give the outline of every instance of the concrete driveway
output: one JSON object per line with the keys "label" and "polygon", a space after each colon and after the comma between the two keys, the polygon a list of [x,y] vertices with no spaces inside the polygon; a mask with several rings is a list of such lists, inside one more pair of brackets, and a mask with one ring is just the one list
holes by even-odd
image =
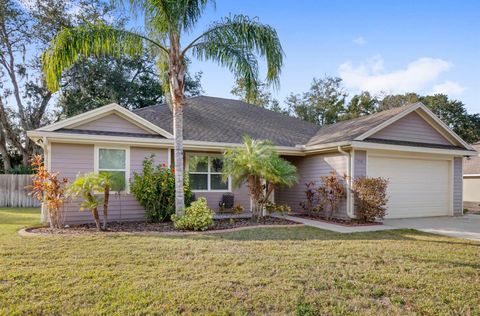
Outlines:
{"label": "concrete driveway", "polygon": [[413,228],[425,232],[473,240],[480,241],[480,215],[471,214],[467,214],[459,217],[437,217],[421,218],[399,219],[386,219],[383,221],[384,225],[399,228]]}

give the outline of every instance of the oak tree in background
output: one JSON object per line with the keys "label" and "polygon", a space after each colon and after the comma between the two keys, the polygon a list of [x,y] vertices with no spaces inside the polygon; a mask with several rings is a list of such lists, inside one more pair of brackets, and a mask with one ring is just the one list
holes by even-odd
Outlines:
{"label": "oak tree in background", "polygon": [[314,78],[309,90],[301,94],[291,94],[287,98],[285,102],[291,113],[296,117],[309,122],[315,123],[321,126],[336,123],[343,113],[347,94],[341,84],[342,80],[341,78],[333,77],[326,77],[322,79]]}
{"label": "oak tree in background", "polygon": [[185,98],[185,75],[187,55],[202,60],[213,61],[233,72],[237,78],[243,78],[247,91],[254,91],[258,84],[259,73],[257,57],[265,57],[267,66],[267,75],[265,80],[266,84],[278,84],[280,72],[283,62],[283,52],[277,33],[272,27],[260,23],[257,19],[253,19],[243,15],[231,15],[214,23],[204,32],[184,46],[181,40],[184,35],[193,33],[195,27],[210,1],[204,0],[128,0],[134,12],[144,14],[146,31],[142,33],[119,29],[100,23],[83,25],[76,27],[62,29],[54,38],[43,56],[43,65],[50,91],[57,91],[62,74],[76,63],[87,58],[110,56],[116,57],[125,56],[142,56],[148,49],[156,58],[156,62],[168,77],[168,86],[173,114],[175,180],[176,194],[176,215],[183,215],[184,207],[184,199],[183,184],[184,180],[183,137],[183,110]]}
{"label": "oak tree in background", "polygon": [[[131,110],[166,102],[165,95],[156,64],[145,54],[139,58],[132,58],[128,56],[122,56],[115,58],[108,56],[96,59],[91,58],[76,64],[63,74],[62,79],[59,99],[57,105],[57,119],[69,117],[112,103],[116,103]],[[201,84],[201,72],[191,75],[187,72],[185,78],[185,95],[189,97],[199,95],[203,92]]]}
{"label": "oak tree in background", "polygon": [[363,92],[353,96],[348,103],[345,108],[344,113],[340,118],[342,120],[346,120],[360,117],[365,115],[369,115],[374,113],[378,111],[378,102],[377,98],[373,97],[369,92]]}
{"label": "oak tree in background", "polygon": [[[47,89],[39,58],[43,49],[47,46],[53,35],[66,26],[72,26],[84,21],[102,20],[111,12],[112,8],[108,3],[101,0],[42,0],[24,1],[23,5],[19,1],[11,0],[0,0],[0,152],[4,170],[8,170],[19,162],[15,157],[20,157],[22,166],[29,166],[29,159],[39,149],[26,135],[27,131],[41,127],[51,121],[48,108],[53,103],[53,93]],[[74,2],[79,10],[71,10]]]}
{"label": "oak tree in background", "polygon": [[277,99],[274,98],[269,90],[269,86],[262,82],[258,82],[258,86],[253,91],[249,92],[242,78],[238,78],[235,82],[234,86],[230,92],[232,95],[236,96],[241,100],[248,103],[280,113],[287,115],[290,115],[289,110],[282,107]]}

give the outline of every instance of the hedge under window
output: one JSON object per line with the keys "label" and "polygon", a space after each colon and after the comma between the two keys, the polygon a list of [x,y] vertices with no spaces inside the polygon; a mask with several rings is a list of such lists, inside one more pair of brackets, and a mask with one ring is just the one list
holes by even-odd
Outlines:
{"label": "hedge under window", "polygon": [[113,149],[99,148],[98,160],[98,170],[99,174],[109,174],[111,178],[111,187],[112,191],[123,191],[126,189],[127,167],[126,157],[127,157],[126,149]]}
{"label": "hedge under window", "polygon": [[203,191],[229,191],[229,181],[222,181],[223,162],[223,158],[215,156],[197,155],[193,155],[189,157],[188,164],[190,186],[192,190]]}

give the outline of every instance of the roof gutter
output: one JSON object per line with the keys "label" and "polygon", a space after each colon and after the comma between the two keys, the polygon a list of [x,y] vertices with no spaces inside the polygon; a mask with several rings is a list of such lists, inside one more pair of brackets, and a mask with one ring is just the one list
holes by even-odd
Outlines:
{"label": "roof gutter", "polygon": [[[98,135],[88,134],[76,134],[52,132],[47,131],[33,130],[26,133],[31,140],[37,141],[48,137],[50,142],[62,142],[86,144],[98,143],[99,144],[123,144],[127,143],[134,144],[140,147],[150,147],[173,148],[173,139],[161,138],[136,137],[124,136]],[[237,147],[244,145],[239,143],[224,143],[200,141],[184,140],[184,150],[201,151],[207,151],[222,152],[229,148]],[[275,146],[275,148],[281,155],[304,156],[303,148],[290,146]]]}
{"label": "roof gutter", "polygon": [[453,149],[432,148],[426,147],[419,147],[403,145],[398,145],[378,143],[367,142],[361,141],[352,141],[351,144],[353,148],[360,149],[372,149],[383,150],[402,151],[407,152],[422,153],[443,155],[447,155],[452,156],[452,155],[461,156],[476,156],[477,152],[471,150]]}
{"label": "roof gutter", "polygon": [[353,202],[352,183],[352,164],[351,153],[346,151],[341,147],[343,146],[337,146],[337,150],[346,157],[347,161],[347,176],[346,180],[347,184],[347,215],[351,218],[355,218],[353,210],[353,205],[352,200]]}

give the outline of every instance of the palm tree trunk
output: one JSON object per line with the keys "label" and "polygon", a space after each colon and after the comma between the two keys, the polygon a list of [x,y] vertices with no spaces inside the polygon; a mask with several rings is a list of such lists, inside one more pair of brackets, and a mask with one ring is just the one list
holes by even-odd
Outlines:
{"label": "palm tree trunk", "polygon": [[97,230],[97,231],[101,231],[101,228],[99,216],[97,207],[95,207],[91,209],[92,214],[94,218]]}
{"label": "palm tree trunk", "polygon": [[184,212],[184,174],[183,135],[183,104],[176,104],[173,101],[173,114],[174,136],[174,157],[175,179],[175,208],[177,216],[182,216]]}
{"label": "palm tree trunk", "polygon": [[183,117],[184,95],[184,86],[185,68],[183,58],[181,55],[180,48],[179,35],[171,33],[170,38],[169,69],[170,92],[172,97],[173,119],[174,143],[174,157],[175,179],[175,210],[177,216],[183,216],[185,207],[184,196],[184,163],[183,140]]}
{"label": "palm tree trunk", "polygon": [[107,183],[107,185],[105,185],[104,194],[103,213],[103,230],[106,230],[107,225],[108,209],[109,199],[110,191],[110,187]]}

